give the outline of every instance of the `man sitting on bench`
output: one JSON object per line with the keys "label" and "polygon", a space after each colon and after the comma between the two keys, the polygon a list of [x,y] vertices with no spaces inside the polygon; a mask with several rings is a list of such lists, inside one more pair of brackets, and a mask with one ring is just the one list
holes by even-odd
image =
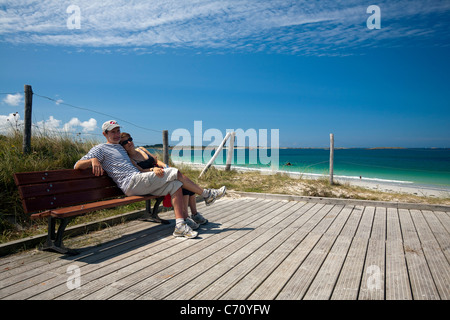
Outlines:
{"label": "man sitting on bench", "polygon": [[124,148],[119,144],[120,140],[120,125],[114,120],[106,121],[102,126],[102,130],[107,142],[94,147],[74,165],[74,169],[85,169],[92,167],[93,174],[97,176],[102,175],[105,171],[127,196],[152,194],[158,196],[171,195],[176,221],[175,231],[173,235],[179,237],[194,238],[199,234],[187,225],[183,217],[183,196],[181,186],[186,189],[196,193],[204,198],[206,205],[209,205],[224,195],[226,191],[225,185],[219,189],[203,189],[194,183],[175,168],[164,168],[164,173],[162,177],[158,176],[153,172],[141,172],[133,163]]}

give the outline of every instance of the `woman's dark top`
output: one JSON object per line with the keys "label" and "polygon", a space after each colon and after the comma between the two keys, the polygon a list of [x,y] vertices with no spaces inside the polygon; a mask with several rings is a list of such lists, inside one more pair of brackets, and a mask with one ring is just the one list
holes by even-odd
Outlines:
{"label": "woman's dark top", "polygon": [[[137,165],[141,167],[143,169],[147,169],[152,168],[156,166],[156,162],[154,158],[150,156],[149,157],[149,158],[143,161],[137,162]],[[187,195],[192,196],[190,195],[195,195],[195,193],[190,191],[183,188],[182,190],[183,194],[183,195]]]}
{"label": "woman's dark top", "polygon": [[154,167],[155,165],[156,167],[156,163],[154,158],[149,156],[149,158],[143,161],[137,162],[137,165],[143,169],[149,169]]}

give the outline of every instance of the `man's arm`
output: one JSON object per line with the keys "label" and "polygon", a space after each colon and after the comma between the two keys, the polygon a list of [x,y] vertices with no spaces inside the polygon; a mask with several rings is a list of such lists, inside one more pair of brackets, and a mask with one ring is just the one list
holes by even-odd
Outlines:
{"label": "man's arm", "polygon": [[100,163],[97,158],[93,158],[85,160],[80,160],[75,164],[74,169],[86,169],[92,167],[92,171],[95,176],[99,176],[104,174],[104,171]]}

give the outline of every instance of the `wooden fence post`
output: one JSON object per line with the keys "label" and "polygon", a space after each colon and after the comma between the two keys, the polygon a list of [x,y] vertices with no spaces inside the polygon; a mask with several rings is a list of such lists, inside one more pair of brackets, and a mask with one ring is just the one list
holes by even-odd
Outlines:
{"label": "wooden fence post", "polygon": [[330,184],[333,185],[333,181],[334,161],[334,134],[330,134]]}
{"label": "wooden fence post", "polygon": [[235,136],[235,132],[232,132],[229,139],[230,139],[229,142],[227,153],[227,159],[226,164],[225,171],[230,171],[231,167],[231,164],[234,158],[234,146]]}
{"label": "wooden fence post", "polygon": [[168,165],[169,165],[169,152],[168,135],[168,130],[163,130],[163,162]]}
{"label": "wooden fence post", "polygon": [[29,85],[25,85],[24,88],[24,102],[25,100],[24,107],[25,107],[24,114],[24,122],[23,145],[23,153],[26,154],[30,152],[31,150],[31,136],[32,114],[32,94],[33,96],[32,87]]}

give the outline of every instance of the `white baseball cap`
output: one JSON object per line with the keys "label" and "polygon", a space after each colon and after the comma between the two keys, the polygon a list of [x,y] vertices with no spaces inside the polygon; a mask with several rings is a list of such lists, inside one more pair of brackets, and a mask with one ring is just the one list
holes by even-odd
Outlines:
{"label": "white baseball cap", "polygon": [[104,122],[102,126],[102,131],[104,132],[109,131],[117,127],[121,127],[120,126],[115,120],[111,120]]}

